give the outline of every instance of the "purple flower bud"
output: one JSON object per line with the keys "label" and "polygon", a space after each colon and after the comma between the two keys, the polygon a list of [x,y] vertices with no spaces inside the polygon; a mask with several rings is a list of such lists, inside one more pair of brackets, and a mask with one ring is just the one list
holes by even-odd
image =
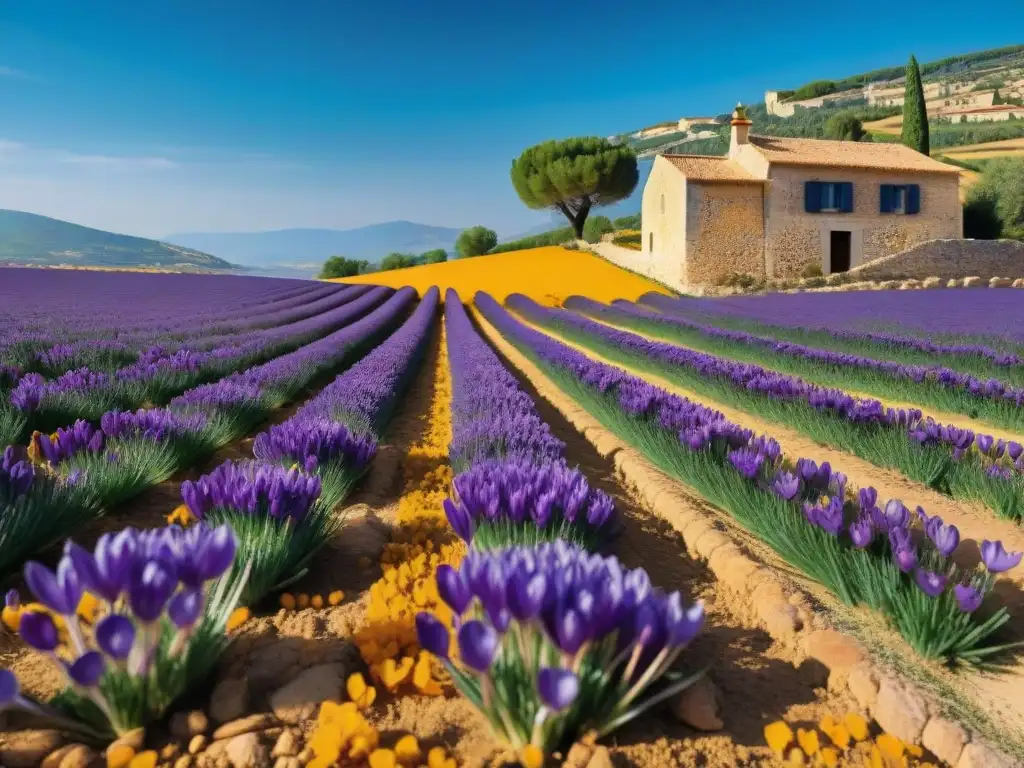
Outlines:
{"label": "purple flower bud", "polygon": [[203,607],[203,593],[199,590],[181,590],[174,595],[169,602],[167,610],[170,619],[178,629],[187,629],[193,626],[201,615]]}
{"label": "purple flower bud", "polygon": [[[202,538],[195,555],[197,561],[196,566],[196,576],[202,582],[210,581],[218,578],[226,572],[234,560],[237,548],[237,541],[234,533],[230,526],[225,524],[214,529]],[[195,588],[201,587],[202,583],[187,585]],[[201,531],[206,530],[197,528],[192,530]]]}
{"label": "purple flower bud", "polygon": [[786,501],[792,501],[800,491],[800,482],[799,478],[791,473],[780,471],[776,476],[772,483],[771,487],[774,493]]}
{"label": "purple flower bud", "polygon": [[31,611],[21,614],[19,629],[19,634],[24,642],[37,650],[45,652],[51,652],[55,650],[59,641],[58,630],[50,615],[42,612]]}
{"label": "purple flower bud", "polygon": [[524,621],[532,619],[540,612],[544,599],[547,587],[547,580],[544,574],[537,573],[530,575],[520,571],[512,574],[508,582],[506,600],[510,612],[517,620]]}
{"label": "purple flower bud", "polygon": [[463,574],[446,563],[437,567],[436,578],[439,596],[452,610],[457,615],[461,615],[469,605],[473,596],[469,586]]}
{"label": "purple flower bud", "polygon": [[1024,447],[1020,443],[1013,441],[1007,442],[1007,451],[1012,461],[1017,461],[1024,453]]}
{"label": "purple flower bud", "polygon": [[587,638],[586,627],[579,613],[571,608],[556,615],[554,619],[555,637],[558,647],[566,654],[573,655],[580,649]]}
{"label": "purple flower bud", "polygon": [[872,487],[868,487],[859,489],[859,502],[862,510],[867,511],[876,505],[877,501],[877,490]]}
{"label": "purple flower bud", "polygon": [[105,670],[106,663],[101,653],[97,651],[88,651],[67,667],[68,675],[76,685],[88,688],[97,685]]}
{"label": "purple flower bud", "polygon": [[947,557],[951,555],[958,545],[960,540],[960,535],[958,529],[953,525],[944,525],[939,517],[933,517],[926,528],[926,532],[942,555]]}
{"label": "purple flower bud", "polygon": [[932,598],[938,597],[944,590],[946,585],[947,579],[944,575],[922,569],[918,569],[915,574],[915,578],[916,582],[922,591]]}
{"label": "purple flower bud", "polygon": [[994,438],[988,435],[978,434],[975,439],[978,450],[983,454],[988,454],[993,446]]}
{"label": "purple flower bud", "polygon": [[457,505],[449,499],[445,499],[443,506],[446,516],[455,533],[464,541],[468,543],[472,541],[473,533],[474,533],[472,520],[468,512],[461,507],[461,505]]}
{"label": "purple flower bud", "polygon": [[1023,552],[1010,553],[1006,551],[1000,541],[982,540],[981,549],[982,559],[990,573],[1001,573],[1011,569],[1018,565],[1021,561]]}
{"label": "purple flower bud", "polygon": [[97,644],[103,652],[112,658],[119,661],[127,659],[134,645],[136,630],[134,624],[126,617],[116,614],[110,614],[102,619],[96,626],[95,635]]}
{"label": "purple flower bud", "polygon": [[458,633],[459,652],[462,662],[470,668],[478,672],[486,672],[490,667],[498,651],[499,641],[498,634],[489,626],[478,620],[472,620],[463,624]]}
{"label": "purple flower bud", "polygon": [[874,535],[874,529],[869,519],[862,517],[851,524],[849,529],[851,540],[854,546],[859,549],[863,549],[870,545]]}
{"label": "purple flower bud", "polygon": [[889,527],[905,527],[909,522],[909,512],[900,500],[894,499],[886,503],[884,510],[884,515],[888,522]]}
{"label": "purple flower bud", "polygon": [[578,695],[580,686],[578,678],[572,671],[560,668],[543,667],[539,670],[537,678],[537,690],[544,704],[551,709],[557,711],[563,710],[571,705]]}
{"label": "purple flower bud", "polygon": [[129,600],[132,611],[143,623],[151,623],[157,620],[161,616],[168,601],[177,586],[177,581],[164,565],[156,561],[149,561],[144,567],[137,581],[133,582],[129,588]]}
{"label": "purple flower bud", "polygon": [[55,574],[39,563],[34,561],[26,563],[24,573],[26,582],[38,601],[42,603],[55,612],[62,615],[72,615],[76,610],[82,596],[82,587],[78,576],[74,569],[70,557],[61,557]]}
{"label": "purple flower bud", "polygon": [[448,628],[432,614],[425,612],[419,612],[416,617],[416,628],[419,645],[424,649],[442,659],[448,659],[450,639]]}
{"label": "purple flower bud", "polygon": [[958,584],[953,587],[954,594],[959,606],[960,610],[965,613],[973,613],[980,606],[984,596],[981,590],[969,585]]}
{"label": "purple flower bud", "polygon": [[906,546],[895,551],[895,561],[902,572],[909,573],[917,564],[918,560],[916,550],[910,546]]}
{"label": "purple flower bud", "polygon": [[18,696],[20,691],[20,687],[16,676],[14,672],[7,668],[0,668],[0,711],[14,703]]}

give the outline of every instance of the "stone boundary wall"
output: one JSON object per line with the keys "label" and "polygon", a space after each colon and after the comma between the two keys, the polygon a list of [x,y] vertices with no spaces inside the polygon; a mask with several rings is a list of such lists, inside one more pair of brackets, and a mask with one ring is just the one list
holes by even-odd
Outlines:
{"label": "stone boundary wall", "polygon": [[719,522],[692,503],[678,484],[651,464],[648,459],[605,428],[592,415],[559,390],[552,380],[498,333],[474,308],[472,313],[485,337],[529,379],[540,395],[549,401],[604,457],[611,457],[620,477],[637,492],[649,509],[669,523],[682,536],[688,553],[706,563],[719,585],[746,598],[771,638],[786,643],[797,643],[806,656],[829,668],[828,688],[848,692],[885,731],[908,743],[920,745],[954,768],[1013,768],[1018,762],[957,723],[942,716],[940,704],[904,676],[873,663],[857,640],[832,628],[822,614],[814,611],[811,596],[753,558],[723,531]]}
{"label": "stone boundary wall", "polygon": [[923,242],[898,253],[879,258],[850,270],[847,275],[856,280],[887,280],[920,279],[936,277],[946,280],[968,276],[977,276],[986,281],[993,277],[1024,278],[1024,243],[1013,240],[991,240],[937,239]]}
{"label": "stone boundary wall", "polygon": [[584,241],[578,241],[578,247],[588,250],[617,266],[639,275],[649,278],[674,291],[680,291],[685,290],[685,286],[665,273],[660,262],[644,252],[625,248],[603,240],[597,243],[588,243]]}

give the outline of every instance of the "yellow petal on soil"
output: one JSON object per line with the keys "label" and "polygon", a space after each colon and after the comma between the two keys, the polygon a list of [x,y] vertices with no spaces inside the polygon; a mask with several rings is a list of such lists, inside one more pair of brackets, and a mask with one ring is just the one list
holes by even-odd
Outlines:
{"label": "yellow petal on soil", "polygon": [[382,682],[389,691],[393,691],[409,676],[413,669],[414,663],[412,657],[403,657],[400,663],[396,664],[393,658],[386,659],[382,666],[381,673]]}
{"label": "yellow petal on soil", "polygon": [[403,766],[413,766],[417,765],[423,755],[415,735],[409,734],[400,738],[396,743],[394,749],[396,760]]}
{"label": "yellow petal on soil", "polygon": [[765,727],[764,732],[766,741],[768,745],[776,754],[781,756],[793,740],[794,736],[792,729],[785,722],[780,720],[772,723]]}
{"label": "yellow petal on soil", "polygon": [[804,753],[799,747],[795,747],[791,751],[786,761],[786,764],[792,766],[802,766],[806,765],[806,761]]}
{"label": "yellow petal on soil", "polygon": [[152,750],[148,750],[134,756],[129,763],[129,768],[155,768],[158,761],[158,755],[156,751]]}
{"label": "yellow petal on soil", "polygon": [[447,759],[447,754],[444,748],[439,746],[437,746],[430,749],[427,756],[427,764],[428,768],[444,768]]}
{"label": "yellow petal on soil", "polygon": [[869,733],[868,724],[863,716],[857,713],[849,713],[844,716],[843,722],[853,740],[856,741],[863,741],[869,738]]}
{"label": "yellow petal on soil", "polygon": [[244,607],[239,607],[232,612],[227,622],[226,631],[230,632],[242,626],[250,617],[250,612],[248,608]]}
{"label": "yellow petal on soil", "polygon": [[328,603],[332,606],[337,606],[343,601],[345,597],[345,593],[341,590],[337,590],[330,593],[328,597]]}
{"label": "yellow petal on soil", "polygon": [[819,754],[819,759],[822,765],[826,768],[837,768],[840,756],[838,750],[833,747],[823,747]]}
{"label": "yellow petal on soil", "polygon": [[840,724],[836,724],[831,730],[826,732],[832,742],[840,749],[846,749],[850,743],[850,733],[844,725]]}
{"label": "yellow petal on soil", "polygon": [[297,598],[297,607],[300,609],[306,609],[309,605],[310,599],[308,594],[304,593],[300,593]]}
{"label": "yellow petal on soil", "polygon": [[908,744],[904,744],[905,747],[908,754],[916,758],[920,758],[923,757],[924,751],[921,746]]}
{"label": "yellow petal on soil", "polygon": [[136,754],[132,747],[125,744],[114,745],[106,751],[106,764],[107,768],[128,768]]}
{"label": "yellow petal on soil", "polygon": [[881,752],[877,745],[872,745],[870,755],[864,758],[864,765],[868,768],[886,768]]}
{"label": "yellow petal on soil", "polygon": [[18,633],[20,625],[21,609],[11,608],[5,606],[0,613],[0,619],[8,630],[14,633]]}
{"label": "yellow petal on soil", "polygon": [[887,733],[881,733],[875,741],[883,756],[898,759],[903,756],[905,750],[905,746],[901,740]]}
{"label": "yellow petal on soil", "polygon": [[389,749],[376,749],[370,755],[368,760],[370,768],[396,768],[397,764],[395,753]]}
{"label": "yellow petal on soil", "polygon": [[368,687],[362,674],[360,673],[353,673],[347,678],[346,685],[346,690],[350,698],[354,701],[358,699],[364,694]]}
{"label": "yellow petal on soil", "polygon": [[797,731],[797,740],[800,747],[805,755],[810,756],[817,754],[819,750],[820,745],[817,731],[813,730],[807,730],[800,728]]}
{"label": "yellow petal on soil", "polygon": [[315,609],[322,609],[324,605],[324,601],[322,596],[318,594],[313,595],[310,601],[311,606]]}
{"label": "yellow petal on soil", "polygon": [[518,756],[523,768],[542,768],[544,761],[544,754],[540,749],[533,745],[528,745],[521,749]]}
{"label": "yellow petal on soil", "polygon": [[287,610],[294,610],[297,604],[295,596],[290,593],[282,593],[279,599],[281,607]]}

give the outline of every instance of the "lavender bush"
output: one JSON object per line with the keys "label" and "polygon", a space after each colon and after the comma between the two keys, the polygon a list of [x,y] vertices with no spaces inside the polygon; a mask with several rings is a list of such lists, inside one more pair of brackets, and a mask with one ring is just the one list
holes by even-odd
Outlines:
{"label": "lavender bush", "polygon": [[594,549],[614,528],[614,504],[605,493],[591,488],[583,472],[568,467],[564,457],[564,444],[553,436],[536,411],[531,397],[521,390],[513,376],[475,330],[455,290],[448,289],[445,302],[449,358],[453,384],[451,462],[458,473],[453,482],[453,496],[444,503],[447,519],[460,538],[480,549],[563,539]]}
{"label": "lavender bush", "polygon": [[729,513],[786,560],[851,605],[864,604],[885,615],[918,653],[929,658],[974,663],[1005,649],[993,642],[996,631],[1010,619],[1005,606],[987,615],[978,608],[992,586],[992,576],[1018,564],[1021,553],[1006,553],[998,542],[982,542],[987,572],[959,567],[953,557],[960,536],[953,527],[931,522],[941,533],[940,542],[928,534],[929,519],[922,509],[913,517],[897,499],[880,505],[872,488],[851,489],[843,473],[805,459],[794,461],[783,457],[776,441],[729,422],[722,414],[661,390],[616,368],[599,363],[516,320],[490,296],[479,292],[474,301],[489,321],[616,434],[633,444],[668,474],[695,488],[703,497]]}

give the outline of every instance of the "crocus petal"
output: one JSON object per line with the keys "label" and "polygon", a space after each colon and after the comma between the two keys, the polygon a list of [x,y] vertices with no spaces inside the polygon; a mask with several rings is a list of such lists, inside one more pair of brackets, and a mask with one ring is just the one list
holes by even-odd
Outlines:
{"label": "crocus petal", "polygon": [[105,661],[101,653],[97,651],[88,651],[67,667],[69,677],[78,685],[84,687],[91,687],[97,685],[105,670]]}
{"label": "crocus petal", "polygon": [[436,580],[439,596],[452,610],[455,614],[460,615],[465,611],[472,599],[472,593],[464,576],[449,565],[444,564],[437,567]]}
{"label": "crocus petal", "polygon": [[570,670],[558,668],[545,667],[539,670],[537,678],[537,688],[541,698],[548,707],[556,711],[562,710],[571,705],[578,695],[579,691],[579,681],[576,675]]}
{"label": "crocus petal", "polygon": [[20,687],[16,675],[12,670],[5,668],[0,668],[0,710],[13,703],[20,691]]}
{"label": "crocus petal", "polygon": [[57,628],[52,618],[46,613],[34,611],[27,611],[20,616],[19,634],[24,642],[35,649],[45,652],[50,652],[56,649],[59,640]]}
{"label": "crocus petal", "polygon": [[416,615],[416,628],[418,640],[421,647],[442,659],[447,659],[449,655],[450,634],[447,627],[431,613],[421,612]]}
{"label": "crocus petal", "polygon": [[460,658],[465,665],[478,672],[486,672],[492,663],[498,650],[499,640],[498,634],[489,626],[480,620],[471,620],[462,625],[458,633],[459,651]]}
{"label": "crocus petal", "polygon": [[126,617],[114,613],[103,618],[96,627],[95,634],[97,644],[107,655],[116,660],[125,660],[129,655],[134,644],[136,631],[134,624]]}
{"label": "crocus petal", "polygon": [[169,602],[167,611],[170,619],[179,629],[186,629],[194,625],[201,615],[203,607],[203,593],[199,590],[183,590],[176,593]]}

